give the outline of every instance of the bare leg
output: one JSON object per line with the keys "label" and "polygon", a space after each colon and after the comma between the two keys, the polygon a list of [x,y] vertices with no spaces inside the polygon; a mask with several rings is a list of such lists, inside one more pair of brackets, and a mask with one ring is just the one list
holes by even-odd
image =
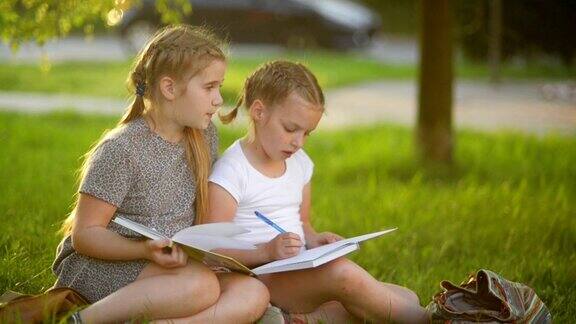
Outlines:
{"label": "bare leg", "polygon": [[134,282],[104,298],[80,312],[81,317],[85,323],[99,323],[120,322],[136,318],[148,319],[182,317],[196,314],[208,308],[218,300],[220,288],[217,276],[209,269],[198,262],[189,262],[187,266],[168,270],[153,263],[148,264]]}
{"label": "bare leg", "polygon": [[410,303],[420,305],[420,301],[419,298],[416,293],[409,289],[398,285],[387,283],[380,282],[383,285],[392,291],[394,291],[396,295],[400,296]]}
{"label": "bare leg", "polygon": [[263,314],[269,302],[269,294],[266,286],[256,279],[245,275],[230,273],[223,273],[218,274],[221,290],[220,297],[216,303],[207,309],[195,315],[183,318],[163,320],[156,321],[155,323],[232,323],[252,323],[257,321]]}
{"label": "bare leg", "polygon": [[272,303],[291,313],[310,313],[324,303],[334,300],[339,301],[349,313],[362,320],[368,320],[380,323],[390,321],[405,323],[426,323],[428,319],[427,311],[418,304],[416,295],[412,292],[405,288],[380,282],[375,279],[363,269],[345,258],[341,258],[317,268],[298,271],[280,273],[264,276],[260,279],[269,287]]}
{"label": "bare leg", "polygon": [[300,323],[321,323],[338,324],[365,323],[351,314],[350,314],[339,301],[331,301],[321,305],[317,309],[312,312],[304,314],[290,314],[290,318],[291,322]]}

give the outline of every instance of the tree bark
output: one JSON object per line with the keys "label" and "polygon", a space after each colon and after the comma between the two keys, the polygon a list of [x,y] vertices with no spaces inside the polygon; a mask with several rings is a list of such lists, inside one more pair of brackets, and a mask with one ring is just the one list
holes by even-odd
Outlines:
{"label": "tree bark", "polygon": [[450,164],[452,160],[453,141],[452,134],[453,50],[452,23],[452,14],[449,0],[420,0],[420,54],[419,95],[418,99],[419,105],[417,127],[417,148],[421,161],[445,164]]}
{"label": "tree bark", "polygon": [[489,0],[489,26],[488,49],[489,58],[490,80],[491,84],[497,85],[500,81],[501,52],[501,47],[502,13],[502,5],[501,0]]}

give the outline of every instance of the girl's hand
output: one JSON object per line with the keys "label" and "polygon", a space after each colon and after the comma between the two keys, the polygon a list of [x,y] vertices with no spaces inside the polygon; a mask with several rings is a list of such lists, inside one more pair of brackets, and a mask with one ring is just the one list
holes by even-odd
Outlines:
{"label": "girl's hand", "polygon": [[171,241],[167,239],[163,239],[159,240],[146,240],[147,254],[147,259],[154,262],[163,267],[168,268],[173,268],[185,266],[187,263],[187,255],[181,248],[176,245],[171,245]]}
{"label": "girl's hand", "polygon": [[334,233],[328,232],[324,232],[316,235],[311,239],[307,240],[307,244],[309,248],[312,248],[342,240],[343,238],[340,236]]}
{"label": "girl's hand", "polygon": [[283,259],[297,255],[300,251],[303,245],[303,244],[299,235],[289,232],[280,234],[273,239],[265,245],[266,249],[270,259],[275,260]]}

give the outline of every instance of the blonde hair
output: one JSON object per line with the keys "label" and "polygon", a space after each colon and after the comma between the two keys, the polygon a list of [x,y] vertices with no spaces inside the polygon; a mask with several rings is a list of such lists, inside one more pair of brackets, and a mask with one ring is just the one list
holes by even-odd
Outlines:
{"label": "blonde hair", "polygon": [[[323,92],[314,74],[304,65],[300,63],[282,60],[277,60],[265,63],[256,69],[246,80],[244,84],[243,89],[235,107],[227,115],[219,115],[220,120],[225,124],[232,122],[237,116],[239,108],[243,106],[248,110],[255,100],[260,100],[270,108],[286,99],[290,94],[294,92],[300,96],[301,98],[323,110],[325,101]],[[253,136],[254,128],[252,121],[249,132],[249,138]]]}
{"label": "blonde hair", "polygon": [[[205,68],[215,60],[227,60],[224,51],[225,43],[217,38],[212,32],[205,28],[186,25],[167,26],[158,31],[148,42],[140,52],[135,60],[127,81],[128,90],[135,94],[132,102],[119,122],[116,129],[143,115],[145,111],[158,102],[160,93],[158,82],[162,76],[168,76],[175,79],[183,92],[187,81]],[[186,144],[186,155],[189,168],[195,177],[196,185],[196,196],[195,201],[196,223],[200,223],[207,212],[208,204],[208,178],[211,159],[208,145],[205,139],[203,130],[187,127],[184,129]],[[84,161],[80,171],[79,180],[84,179],[90,159],[94,151],[106,137],[107,133],[96,143],[84,157]],[[61,232],[66,235],[70,233],[75,222],[78,200],[76,200],[75,207],[63,224]],[[147,108],[145,101],[150,103]]]}

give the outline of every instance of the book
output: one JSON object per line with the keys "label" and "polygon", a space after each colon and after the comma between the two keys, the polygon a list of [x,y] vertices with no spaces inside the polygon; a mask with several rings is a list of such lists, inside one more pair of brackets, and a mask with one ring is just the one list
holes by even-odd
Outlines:
{"label": "book", "polygon": [[271,262],[250,270],[256,275],[298,270],[317,267],[331,261],[350,253],[358,249],[361,242],[387,234],[397,230],[397,228],[392,228],[386,230],[367,234],[342,240],[303,251],[296,256]]}
{"label": "book", "polygon": [[216,249],[256,249],[255,245],[231,237],[249,231],[233,223],[212,223],[193,226],[183,229],[170,238],[153,229],[117,215],[112,221],[117,224],[127,228],[150,239],[170,239],[181,247],[187,253],[189,257],[210,266],[223,267],[233,271],[255,276],[273,273],[298,270],[317,267],[331,261],[348,254],[358,249],[360,243],[395,231],[398,228],[393,228],[350,238],[302,251],[297,256],[271,262],[252,269],[249,268],[233,258],[210,251]]}
{"label": "book", "polygon": [[248,232],[248,230],[232,223],[214,223],[191,226],[179,231],[170,238],[154,229],[120,216],[116,216],[112,221],[117,224],[133,231],[149,239],[169,239],[178,244],[188,255],[192,259],[204,263],[209,266],[226,268],[230,270],[251,275],[255,275],[250,269],[234,259],[211,251],[212,250],[221,248],[232,249],[256,249],[255,245],[244,241],[233,239],[232,236]]}

